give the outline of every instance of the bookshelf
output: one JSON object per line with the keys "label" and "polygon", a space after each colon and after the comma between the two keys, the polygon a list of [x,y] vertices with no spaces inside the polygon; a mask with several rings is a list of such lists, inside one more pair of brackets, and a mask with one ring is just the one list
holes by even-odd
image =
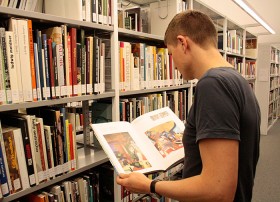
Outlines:
{"label": "bookshelf", "polygon": [[[71,27],[79,29],[83,29],[88,33],[92,32],[95,35],[106,34],[111,40],[111,46],[114,51],[114,43],[117,42],[117,29],[112,26],[99,24],[95,23],[75,20],[42,13],[27,11],[5,7],[0,6],[0,17],[2,21],[7,20],[12,17],[27,19],[32,20],[33,25],[33,29],[43,29],[54,26],[66,25],[70,28]],[[12,194],[0,200],[3,201],[11,201],[19,199],[24,196],[50,186],[77,175],[85,171],[98,166],[109,161],[103,150],[97,149],[92,149],[91,147],[87,146],[89,137],[89,126],[84,127],[84,128],[84,147],[77,149],[77,166],[76,170],[67,173],[59,176],[53,179],[21,191]],[[117,52],[111,51],[111,64],[112,84],[113,88],[101,94],[84,95],[71,97],[66,97],[57,99],[29,102],[23,102],[12,104],[8,104],[0,105],[0,112],[6,112],[25,109],[34,108],[45,106],[53,106],[57,105],[64,106],[68,103],[75,102],[82,102],[84,112],[88,114],[88,101],[94,100],[107,99],[112,100],[112,108],[116,109],[118,98],[118,88],[114,88],[114,81],[115,83],[118,76],[114,77],[115,65],[115,60],[113,59],[117,57]],[[113,110],[112,119],[117,120],[118,115],[117,110]],[[115,3],[113,3],[113,7],[115,7]],[[89,118],[86,116],[85,120]]]}
{"label": "bookshelf", "polygon": [[259,103],[261,111],[261,134],[266,135],[278,118],[279,114],[279,86],[280,82],[279,67],[279,58],[280,54],[279,49],[269,44],[259,44],[258,51],[258,57],[259,55],[258,64],[259,72],[257,78],[256,89],[256,93]]}

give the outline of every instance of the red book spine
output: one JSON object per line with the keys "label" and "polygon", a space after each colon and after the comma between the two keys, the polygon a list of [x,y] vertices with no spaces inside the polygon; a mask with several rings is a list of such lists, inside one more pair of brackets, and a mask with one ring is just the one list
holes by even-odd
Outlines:
{"label": "red book spine", "polygon": [[69,34],[67,37],[68,55],[69,71],[69,75],[67,75],[69,78],[69,83],[73,90],[73,86],[72,73],[72,66],[71,61],[72,57],[71,52],[71,46],[72,48],[71,43],[71,38]]}
{"label": "red book spine", "polygon": [[[71,123],[69,123],[69,131],[68,129],[69,133],[70,149],[70,158],[71,162],[75,159],[74,152],[74,148],[73,133],[73,128]],[[75,170],[75,168],[73,164],[71,166],[71,170]]]}
{"label": "red book spine", "polygon": [[72,78],[73,87],[72,89],[72,93],[74,96],[77,95],[77,54],[76,45],[77,39],[76,28],[71,28],[69,33],[71,38],[71,62]]}

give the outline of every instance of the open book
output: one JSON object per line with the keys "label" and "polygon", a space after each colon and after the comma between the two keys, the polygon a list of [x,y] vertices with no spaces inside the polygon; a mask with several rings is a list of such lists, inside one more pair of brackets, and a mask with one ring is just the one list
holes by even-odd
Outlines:
{"label": "open book", "polygon": [[91,125],[99,142],[115,169],[117,173],[128,173],[136,171],[143,173],[150,173],[160,171],[165,171],[181,162],[184,156],[184,151],[182,141],[184,126],[183,122],[174,114],[170,108],[166,107],[145,114],[135,119],[132,123],[126,122],[116,122],[93,124]]}

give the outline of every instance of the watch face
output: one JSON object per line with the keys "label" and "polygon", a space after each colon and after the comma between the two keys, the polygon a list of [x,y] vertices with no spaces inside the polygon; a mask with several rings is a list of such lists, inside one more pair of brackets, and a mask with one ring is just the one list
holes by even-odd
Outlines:
{"label": "watch face", "polygon": [[150,196],[153,198],[158,199],[162,198],[160,197],[162,196],[156,193],[150,193]]}

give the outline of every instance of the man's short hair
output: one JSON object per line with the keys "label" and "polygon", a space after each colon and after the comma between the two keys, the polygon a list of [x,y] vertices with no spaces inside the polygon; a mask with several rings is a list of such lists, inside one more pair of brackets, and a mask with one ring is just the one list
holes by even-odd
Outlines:
{"label": "man's short hair", "polygon": [[217,32],[212,20],[208,16],[203,13],[199,11],[191,10],[183,12],[182,12],[174,16],[174,17],[169,24],[165,33],[164,41],[167,46],[167,44],[175,46],[177,45],[177,36],[180,35],[187,36],[193,41],[197,44],[202,47],[207,47],[210,45],[217,47]]}

